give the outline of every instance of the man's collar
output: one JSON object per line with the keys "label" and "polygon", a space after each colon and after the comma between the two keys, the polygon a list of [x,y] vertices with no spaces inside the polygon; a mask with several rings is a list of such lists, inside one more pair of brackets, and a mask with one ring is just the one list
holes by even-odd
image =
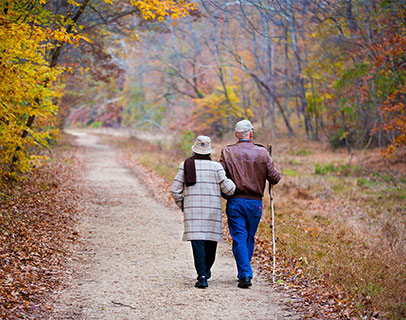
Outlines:
{"label": "man's collar", "polygon": [[251,142],[251,140],[247,138],[242,138],[244,139],[239,139],[238,143],[239,142]]}

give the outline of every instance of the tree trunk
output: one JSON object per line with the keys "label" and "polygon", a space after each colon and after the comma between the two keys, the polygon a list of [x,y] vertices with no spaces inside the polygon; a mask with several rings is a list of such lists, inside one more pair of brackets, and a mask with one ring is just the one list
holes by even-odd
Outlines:
{"label": "tree trunk", "polygon": [[354,36],[357,30],[357,25],[355,19],[353,15],[352,6],[352,0],[345,0],[345,17],[347,21],[350,31],[352,36]]}
{"label": "tree trunk", "polygon": [[342,129],[344,137],[344,139],[348,153],[351,153],[351,147],[348,139],[348,135],[346,123],[345,113],[342,109],[341,111]]}
{"label": "tree trunk", "polygon": [[319,116],[318,107],[316,103],[316,100],[314,88],[314,83],[313,78],[309,75],[308,75],[310,79],[312,96],[314,110],[315,120],[315,127],[314,138],[315,140],[319,140],[318,132],[319,130]]}
{"label": "tree trunk", "polygon": [[[291,96],[289,88],[289,51],[288,34],[287,25],[288,24],[284,23],[284,59],[284,87],[285,109],[288,113],[289,115],[289,107]],[[299,119],[300,119],[299,112],[298,114],[298,110],[296,107],[297,114]]]}
{"label": "tree trunk", "polygon": [[[229,28],[229,19],[227,15],[227,10],[224,11],[225,15],[224,21],[225,25],[225,43],[228,48],[230,43]],[[228,55],[230,60],[230,67],[228,67],[228,74],[230,83],[233,84],[233,71],[231,66],[232,64],[232,55]]]}
{"label": "tree trunk", "polygon": [[[274,74],[275,76],[274,67],[274,52],[272,44],[272,37],[274,33],[274,26],[275,25],[271,24],[271,31],[269,25],[269,20],[263,12],[261,12],[260,17],[264,32],[266,36],[266,46],[267,68],[267,73],[268,77],[267,81],[270,87],[273,92],[275,91],[274,78],[275,80]],[[270,123],[272,135],[275,137],[276,136],[275,129],[275,105],[273,99],[269,98],[271,99],[266,99],[267,106],[269,110],[270,118]]]}
{"label": "tree trunk", "polygon": [[291,0],[286,0],[290,26],[292,47],[296,63],[296,70],[297,84],[299,87],[299,92],[301,103],[301,112],[304,117],[304,120],[306,135],[309,139],[311,132],[310,121],[306,110],[307,106],[307,103],[305,95],[304,83],[304,79],[302,75],[302,70],[300,54],[299,54],[297,46],[296,30],[296,26],[295,22],[294,15],[291,3]]}
{"label": "tree trunk", "polygon": [[227,117],[228,127],[231,132],[233,129],[232,121],[231,116],[231,109],[232,107],[231,102],[228,95],[227,88],[224,77],[223,68],[220,66],[218,69],[219,78],[221,82],[226,100],[227,106]]}

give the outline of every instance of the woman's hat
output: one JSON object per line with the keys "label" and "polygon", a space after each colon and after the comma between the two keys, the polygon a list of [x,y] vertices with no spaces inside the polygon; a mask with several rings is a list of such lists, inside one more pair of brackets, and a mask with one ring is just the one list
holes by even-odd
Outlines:
{"label": "woman's hat", "polygon": [[210,138],[207,136],[198,136],[195,141],[194,145],[192,147],[192,151],[195,153],[204,155],[212,153],[211,142]]}

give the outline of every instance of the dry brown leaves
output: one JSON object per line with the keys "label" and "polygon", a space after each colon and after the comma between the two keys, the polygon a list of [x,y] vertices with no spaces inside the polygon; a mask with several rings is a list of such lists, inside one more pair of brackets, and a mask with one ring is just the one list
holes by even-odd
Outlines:
{"label": "dry brown leaves", "polygon": [[64,150],[63,152],[56,151],[57,155],[48,165],[26,176],[26,180],[9,186],[3,192],[6,196],[0,201],[0,318],[4,319],[27,318],[37,318],[40,313],[50,310],[54,291],[62,284],[62,271],[66,263],[68,255],[68,244],[76,240],[77,236],[73,229],[73,224],[78,208],[78,193],[76,187],[80,169],[73,152]]}

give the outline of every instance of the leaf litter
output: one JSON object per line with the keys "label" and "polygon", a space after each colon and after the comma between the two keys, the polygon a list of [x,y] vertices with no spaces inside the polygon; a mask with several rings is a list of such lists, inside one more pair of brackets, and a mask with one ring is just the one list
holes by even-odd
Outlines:
{"label": "leaf litter", "polygon": [[81,167],[72,148],[62,148],[56,147],[53,151],[53,156],[43,168],[38,168],[25,176],[23,181],[10,183],[2,191],[3,197],[0,202],[0,318],[5,319],[28,318],[37,318],[50,310],[56,292],[64,283],[64,277],[70,257],[69,244],[76,242],[79,237],[74,228],[75,217],[80,210],[80,200],[78,186],[81,173]]}

